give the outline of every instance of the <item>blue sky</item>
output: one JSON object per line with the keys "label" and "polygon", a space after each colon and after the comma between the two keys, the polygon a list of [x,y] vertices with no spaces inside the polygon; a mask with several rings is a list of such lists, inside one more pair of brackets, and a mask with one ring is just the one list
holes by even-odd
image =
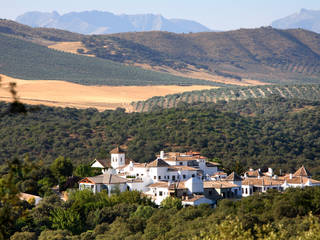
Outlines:
{"label": "blue sky", "polygon": [[118,14],[133,14],[150,13],[161,14],[165,17],[170,18],[181,18],[195,20],[205,25],[214,30],[226,30],[242,28],[251,28],[269,25],[273,20],[278,19],[299,11],[303,8],[315,10],[320,10],[320,0],[54,0],[50,1],[44,0],[0,0],[0,18],[4,18],[13,19],[17,16],[27,11],[51,11],[56,10],[60,13],[65,13],[75,11],[95,10],[108,11]]}

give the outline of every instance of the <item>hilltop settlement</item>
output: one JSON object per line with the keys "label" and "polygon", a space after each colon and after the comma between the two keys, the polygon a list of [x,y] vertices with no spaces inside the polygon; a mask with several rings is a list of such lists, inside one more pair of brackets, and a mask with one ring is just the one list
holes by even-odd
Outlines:
{"label": "hilltop settlement", "polygon": [[155,160],[149,163],[138,163],[126,158],[125,151],[118,146],[110,152],[111,156],[110,160],[94,160],[91,165],[92,168],[100,168],[103,174],[93,177],[87,177],[79,181],[79,190],[89,189],[96,193],[104,190],[109,193],[136,190],[141,192],[152,199],[156,204],[160,205],[163,200],[169,196],[180,198],[184,206],[189,205],[195,206],[204,203],[214,206],[218,200],[226,198],[233,199],[238,199],[273,189],[281,191],[291,187],[296,188],[302,188],[308,186],[320,186],[320,181],[312,179],[308,170],[303,166],[298,169],[295,173],[291,173],[279,176],[273,173],[273,169],[269,168],[267,172],[262,172],[261,169],[256,170],[250,169],[241,176],[239,176],[234,172],[228,175],[219,169],[220,164],[208,161],[207,157],[201,156],[199,152],[187,152],[183,153],[175,152],[167,152],[161,151]]}

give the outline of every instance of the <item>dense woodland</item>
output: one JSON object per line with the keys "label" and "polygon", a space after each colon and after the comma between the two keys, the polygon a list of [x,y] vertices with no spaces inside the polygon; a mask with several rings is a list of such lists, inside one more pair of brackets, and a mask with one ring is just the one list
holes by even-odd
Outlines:
{"label": "dense woodland", "polygon": [[208,158],[218,160],[228,169],[232,169],[235,164],[240,165],[245,169],[249,167],[272,167],[279,171],[294,171],[303,164],[308,168],[315,177],[320,176],[320,107],[319,102],[295,99],[287,99],[275,96],[274,98],[221,102],[216,104],[182,105],[178,108],[146,113],[125,113],[123,109],[112,111],[99,112],[94,109],[79,110],[70,108],[29,107],[27,114],[5,114],[8,108],[7,104],[1,103],[2,112],[0,126],[0,158],[3,164],[4,160],[16,158],[21,159],[27,156],[33,161],[43,160],[45,164],[49,164],[60,155],[70,159],[74,165],[91,162],[94,158],[103,159],[108,158],[109,150],[118,145],[127,145],[128,157],[138,162],[152,161],[160,150],[171,151],[183,151],[190,150],[199,151]]}

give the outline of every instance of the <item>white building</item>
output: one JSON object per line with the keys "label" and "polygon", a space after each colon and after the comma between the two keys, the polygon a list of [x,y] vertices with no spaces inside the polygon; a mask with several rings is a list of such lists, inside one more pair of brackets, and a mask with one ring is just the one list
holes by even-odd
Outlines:
{"label": "white building", "polygon": [[259,170],[251,170],[245,173],[245,178],[242,182],[242,196],[244,197],[253,195],[254,193],[258,193],[265,192],[270,189],[274,189],[280,191],[284,190],[291,187],[299,187],[301,188],[309,186],[320,186],[320,181],[315,180],[311,179],[311,175],[306,168],[303,166],[297,170],[294,174],[288,174],[281,176],[274,175],[272,168],[268,168],[268,171],[264,173]]}

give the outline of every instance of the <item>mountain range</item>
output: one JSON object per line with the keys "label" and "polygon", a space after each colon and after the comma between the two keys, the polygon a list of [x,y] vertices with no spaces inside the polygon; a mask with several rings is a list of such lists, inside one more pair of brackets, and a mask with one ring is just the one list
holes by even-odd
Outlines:
{"label": "mountain range", "polygon": [[279,19],[273,22],[272,22],[271,26],[277,28],[282,29],[301,28],[319,33],[320,33],[320,11],[314,10],[301,9],[300,12],[292,14],[292,15]]}
{"label": "mountain range", "polygon": [[61,15],[55,11],[50,13],[46,12],[39,12],[35,11],[33,12],[28,12],[15,18],[17,22],[33,27],[37,27],[54,28],[66,30],[83,34],[105,34],[125,32],[148,31],[166,31],[178,33],[201,32],[211,31],[210,29],[203,25],[194,21],[181,19],[167,19],[160,15],[150,14],[126,15],[124,14],[120,15],[116,15],[110,12],[96,11],[72,12]]}

